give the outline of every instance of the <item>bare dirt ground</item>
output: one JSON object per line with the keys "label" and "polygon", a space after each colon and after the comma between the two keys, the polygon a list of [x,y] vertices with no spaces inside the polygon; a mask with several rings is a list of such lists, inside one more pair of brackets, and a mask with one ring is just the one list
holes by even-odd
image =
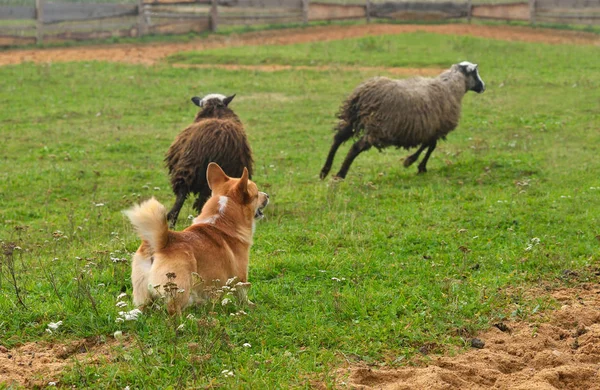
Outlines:
{"label": "bare dirt ground", "polygon": [[454,24],[444,25],[399,25],[372,24],[368,25],[342,26],[335,25],[310,28],[300,28],[277,30],[271,30],[225,36],[212,36],[183,43],[122,44],[64,48],[13,50],[0,51],[0,65],[15,64],[28,61],[37,63],[75,61],[90,61],[94,60],[152,65],[160,61],[167,56],[181,51],[200,50],[221,47],[247,45],[287,44],[333,40],[366,36],[422,31],[442,34],[467,35],[514,41],[541,42],[556,44],[579,44],[600,46],[600,36],[592,33],[512,26],[493,26]]}
{"label": "bare dirt ground", "polygon": [[[507,322],[499,324],[477,337],[485,343],[482,349],[473,348],[467,352],[456,356],[433,357],[429,362],[417,362],[417,367],[404,367],[397,369],[384,369],[378,370],[363,366],[351,366],[340,372],[339,381],[340,387],[346,386],[357,389],[403,390],[408,389],[448,390],[517,389],[521,390],[580,389],[600,389],[600,285],[593,283],[574,288],[556,290],[549,295],[562,305],[559,310],[535,317],[527,322]],[[529,292],[538,296],[540,292]]]}
{"label": "bare dirt ground", "polygon": [[50,383],[59,384],[61,374],[64,368],[79,362],[83,364],[105,364],[114,354],[113,349],[121,343],[113,339],[103,340],[99,337],[92,337],[85,339],[63,344],[42,342],[28,343],[9,350],[0,344],[0,385],[15,386],[20,386],[28,388],[46,388],[53,385]]}

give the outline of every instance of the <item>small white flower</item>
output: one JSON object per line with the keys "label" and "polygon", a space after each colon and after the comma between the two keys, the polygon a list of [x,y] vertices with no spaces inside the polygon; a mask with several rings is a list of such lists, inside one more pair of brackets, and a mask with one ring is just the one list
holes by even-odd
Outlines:
{"label": "small white flower", "polygon": [[62,321],[57,321],[59,322],[53,323],[52,322],[47,325],[49,329],[53,330],[57,330],[63,323]]}
{"label": "small white flower", "polygon": [[123,301],[120,301],[116,303],[116,306],[120,308],[122,308],[128,305],[127,304],[127,303]]}
{"label": "small white flower", "polygon": [[345,278],[341,278],[341,279],[336,277],[332,277],[331,279],[338,282],[344,281],[346,280]]}
{"label": "small white flower", "polygon": [[184,329],[184,325],[183,323],[179,325],[176,330],[178,331],[182,331]]}
{"label": "small white flower", "polygon": [[235,280],[237,278],[233,277],[235,278],[229,278],[226,283],[226,286],[228,286],[232,284]]}
{"label": "small white flower", "polygon": [[231,302],[232,301],[228,298],[224,298],[226,299],[223,299],[221,303],[223,307],[224,306],[225,306]]}
{"label": "small white flower", "polygon": [[95,204],[95,207],[103,207],[104,205],[104,203],[99,203]]}
{"label": "small white flower", "polygon": [[107,286],[103,283],[100,283],[96,286],[100,287],[104,287]]}
{"label": "small white flower", "polygon": [[160,187],[155,187],[152,189],[159,191],[160,189]]}
{"label": "small white flower", "polygon": [[21,250],[23,249],[19,246],[14,246],[13,249],[16,250]]}
{"label": "small white flower", "polygon": [[49,381],[48,386],[56,386],[56,382],[50,382]]}
{"label": "small white flower", "polygon": [[119,331],[115,331],[113,335],[115,339],[120,339],[124,336],[123,335],[122,331],[118,330]]}
{"label": "small white flower", "polygon": [[187,319],[192,320],[196,317],[191,313],[187,315],[186,318]]}
{"label": "small white flower", "polygon": [[45,330],[45,331],[50,334],[53,334],[52,330],[48,329],[47,327]]}
{"label": "small white flower", "polygon": [[325,270],[317,270],[322,273],[328,272]]}
{"label": "small white flower", "polygon": [[123,292],[124,293],[119,294],[117,297],[118,301],[119,300],[127,296],[127,294]]}
{"label": "small white flower", "polygon": [[134,321],[138,319],[138,316],[142,314],[141,310],[137,309],[133,309],[132,311],[126,312],[123,311],[119,312],[119,315],[126,321]]}
{"label": "small white flower", "polygon": [[531,239],[531,242],[534,244],[538,244],[540,243],[540,239],[537,237],[535,237]]}
{"label": "small white flower", "polygon": [[247,343],[245,343],[244,342],[243,347],[247,348],[251,348],[251,344]]}
{"label": "small white flower", "polygon": [[122,318],[119,317],[115,319],[115,322],[118,323],[123,323],[125,320]]}
{"label": "small white flower", "polygon": [[234,376],[234,375],[233,371],[229,370],[224,370],[223,369],[222,374],[227,377],[229,376],[230,377]]}
{"label": "small white flower", "polygon": [[531,251],[533,247],[530,243],[525,249],[525,251]]}
{"label": "small white flower", "polygon": [[130,390],[130,388],[131,387],[127,386],[122,390]]}

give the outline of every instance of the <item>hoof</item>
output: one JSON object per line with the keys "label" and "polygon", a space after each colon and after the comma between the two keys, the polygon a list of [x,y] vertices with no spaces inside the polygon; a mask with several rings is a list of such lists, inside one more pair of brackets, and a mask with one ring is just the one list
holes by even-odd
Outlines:
{"label": "hoof", "polygon": [[425,168],[419,168],[417,175],[418,174],[425,174],[427,171],[427,169]]}
{"label": "hoof", "polygon": [[414,163],[416,159],[412,158],[412,156],[407,156],[403,162],[403,166],[406,168],[407,168]]}
{"label": "hoof", "polygon": [[337,182],[338,181],[342,181],[346,178],[338,175],[334,175],[336,176],[333,176],[332,180]]}
{"label": "hoof", "polygon": [[328,172],[322,171],[321,172],[319,176],[321,180],[325,179],[326,175],[327,177]]}

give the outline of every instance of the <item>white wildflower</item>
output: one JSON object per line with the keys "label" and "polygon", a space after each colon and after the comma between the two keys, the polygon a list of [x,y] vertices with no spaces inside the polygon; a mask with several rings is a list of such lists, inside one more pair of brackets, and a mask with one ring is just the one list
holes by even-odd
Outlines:
{"label": "white wildflower", "polygon": [[53,323],[52,322],[47,325],[49,329],[53,330],[57,330],[63,323],[62,321],[57,321],[59,322]]}
{"label": "white wildflower", "polygon": [[49,381],[48,386],[56,386],[56,382],[50,382]]}
{"label": "white wildflower", "polygon": [[186,318],[186,319],[191,320],[195,319],[195,316],[191,313],[187,315]]}
{"label": "white wildflower", "polygon": [[48,329],[47,327],[45,330],[45,331],[50,334],[53,334],[52,330]]}
{"label": "white wildflower", "polygon": [[243,347],[247,348],[251,348],[251,344],[247,343],[245,343],[244,342]]}
{"label": "white wildflower", "polygon": [[123,292],[124,293],[119,294],[117,297],[118,301],[119,300],[127,296],[127,294]]}
{"label": "white wildflower", "polygon": [[184,325],[186,324],[183,323],[179,325],[176,330],[178,331],[182,331],[184,329]]}
{"label": "white wildflower", "polygon": [[113,337],[116,339],[120,339],[124,336],[123,335],[122,331],[119,330],[114,332]]}
{"label": "white wildflower", "polygon": [[118,323],[123,323],[125,320],[123,318],[119,317],[115,319],[115,322]]}
{"label": "white wildflower", "polygon": [[229,377],[233,377],[234,375],[233,371],[231,370],[223,370],[222,373],[224,376]]}
{"label": "white wildflower", "polygon": [[95,204],[95,207],[103,207],[104,205],[104,203],[99,203]]}
{"label": "white wildflower", "polygon": [[122,308],[128,305],[127,304],[127,303],[123,301],[120,301],[116,303],[116,306],[120,308]]}
{"label": "white wildflower", "polygon": [[228,298],[224,298],[226,299],[223,299],[221,303],[223,307],[224,306],[225,306],[231,302],[232,301]]}
{"label": "white wildflower", "polygon": [[119,312],[119,315],[126,321],[134,321],[138,319],[138,316],[142,314],[141,310],[137,309],[133,309],[132,311],[126,312],[123,311]]}
{"label": "white wildflower", "polygon": [[152,189],[159,191],[160,191],[160,187],[155,187]]}

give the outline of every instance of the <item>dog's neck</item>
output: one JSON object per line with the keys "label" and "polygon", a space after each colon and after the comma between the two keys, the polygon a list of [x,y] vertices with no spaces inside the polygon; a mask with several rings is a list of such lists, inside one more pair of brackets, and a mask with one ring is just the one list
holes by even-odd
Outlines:
{"label": "dog's neck", "polygon": [[252,245],[252,239],[255,227],[255,222],[253,217],[249,227],[244,215],[244,220],[233,220],[229,214],[228,209],[236,207],[235,203],[231,202],[229,198],[224,196],[210,198],[205,204],[200,214],[192,222],[192,226],[197,225],[206,224],[211,225],[229,235],[249,245]]}

